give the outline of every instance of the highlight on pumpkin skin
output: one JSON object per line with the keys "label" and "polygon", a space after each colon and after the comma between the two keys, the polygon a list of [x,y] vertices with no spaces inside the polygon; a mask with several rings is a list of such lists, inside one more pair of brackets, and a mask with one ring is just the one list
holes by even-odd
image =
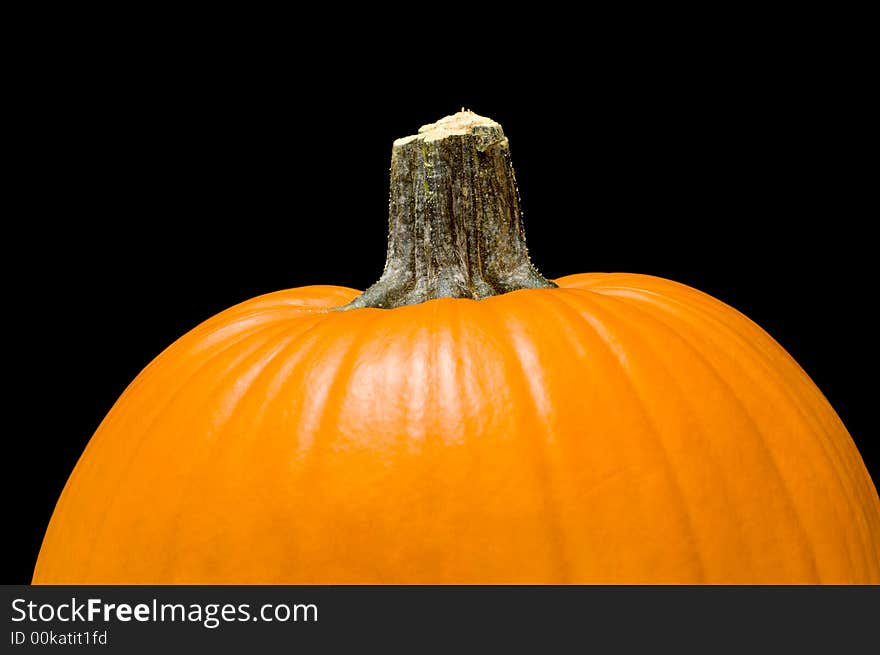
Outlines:
{"label": "highlight on pumpkin skin", "polygon": [[880,504],[876,491],[843,424],[807,376],[773,339],[736,311],[698,291],[656,277],[625,274],[586,274],[559,279],[559,289],[523,290],[480,301],[441,299],[391,310],[327,311],[358,293],[341,287],[309,287],[269,294],[226,311],[177,341],[140,375],[102,423],[61,497],[40,555],[34,583],[875,583],[880,581]]}
{"label": "highlight on pumpkin skin", "polygon": [[549,282],[528,261],[508,145],[496,122],[474,115],[442,120],[393,150],[389,248],[385,273],[366,293],[335,286],[310,286],[263,295],[217,314],[174,342],[135,378],[99,426],[63,490],[47,530],[34,573],[34,584],[682,584],[880,584],[880,498],[849,434],[821,392],[782,347],[748,318],[716,299],[679,283],[639,274],[577,274]]}

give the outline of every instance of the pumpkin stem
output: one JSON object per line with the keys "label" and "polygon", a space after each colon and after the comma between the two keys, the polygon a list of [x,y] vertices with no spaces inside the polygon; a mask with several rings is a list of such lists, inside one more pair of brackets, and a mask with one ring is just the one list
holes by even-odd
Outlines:
{"label": "pumpkin stem", "polygon": [[418,134],[396,140],[392,149],[388,247],[385,268],[379,280],[341,310],[367,307],[390,308],[419,303],[440,297],[481,299],[525,288],[556,287],[538,273],[529,259],[523,230],[519,196],[507,139],[498,123],[469,111],[462,111],[420,128]]}

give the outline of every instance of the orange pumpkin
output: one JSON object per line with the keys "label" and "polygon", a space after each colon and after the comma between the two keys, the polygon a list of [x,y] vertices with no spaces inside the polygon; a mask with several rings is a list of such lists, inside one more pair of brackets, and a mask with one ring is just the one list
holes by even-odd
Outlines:
{"label": "orange pumpkin", "polygon": [[636,274],[582,274],[556,280],[557,288],[526,288],[482,299],[439,298],[389,309],[365,307],[336,311],[359,294],[343,287],[315,286],[276,292],[238,305],[199,325],[158,356],[131,384],[98,428],[59,499],[33,577],[39,583],[880,583],[880,500],[847,430],[819,390],[791,357],[757,325],[721,302],[679,283]]}

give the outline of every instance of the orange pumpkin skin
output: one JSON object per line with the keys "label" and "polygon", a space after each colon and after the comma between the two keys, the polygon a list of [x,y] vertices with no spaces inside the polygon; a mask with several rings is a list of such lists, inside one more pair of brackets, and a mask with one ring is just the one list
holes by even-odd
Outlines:
{"label": "orange pumpkin skin", "polygon": [[819,390],[784,350],[754,323],[722,303],[685,285],[635,274],[583,274],[560,279],[560,289],[522,290],[481,301],[442,299],[391,310],[326,311],[350,301],[358,292],[338,287],[305,287],[262,296],[229,309],[197,327],[162,353],[135,379],[99,427],[67,484],[47,531],[34,575],[34,583],[880,583],[880,500],[847,430]]}

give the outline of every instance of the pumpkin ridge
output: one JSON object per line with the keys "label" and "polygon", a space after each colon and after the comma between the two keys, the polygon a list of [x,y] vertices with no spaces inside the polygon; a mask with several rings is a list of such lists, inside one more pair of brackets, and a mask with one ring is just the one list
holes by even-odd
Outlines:
{"label": "pumpkin ridge", "polygon": [[[292,376],[292,372],[308,358],[309,349],[315,345],[317,332],[322,328],[332,325],[335,315],[331,313],[314,314],[314,322],[298,332],[289,339],[283,348],[266,368],[264,372],[271,377],[263,396],[263,401],[260,406],[255,412],[253,418],[254,427],[258,428],[269,408],[278,398],[282,396],[288,381]],[[277,370],[272,370],[272,365],[282,361]]]}
{"label": "pumpkin ridge", "polygon": [[[128,386],[120,398],[100,424],[77,461],[73,471],[64,486],[52,512],[52,517],[64,515],[72,489],[78,486],[80,480],[92,473],[93,467],[90,463],[91,458],[101,441],[98,437],[104,433],[114,422],[110,419],[119,418],[120,413],[124,415],[120,402],[134,386],[138,379],[149,370],[156,371],[157,360],[155,358]],[[57,530],[66,529],[66,525],[51,519],[42,540],[44,545],[54,540]],[[43,558],[43,548],[41,548],[34,570],[33,581],[36,582],[41,577],[45,566],[42,562]],[[173,345],[167,348],[162,352],[167,352]],[[120,485],[123,476],[119,475]]]}
{"label": "pumpkin ridge", "polygon": [[[472,344],[463,329],[462,311],[471,311],[473,321],[480,310],[474,310],[473,301],[458,299],[441,299],[425,305],[425,313],[430,306],[430,316],[424,328],[428,343],[425,349],[428,374],[432,377],[426,386],[428,393],[425,397],[429,407],[427,414],[433,416],[447,416],[463,417],[468,411],[464,399],[470,391],[461,362],[470,356]],[[440,445],[444,447],[461,441],[457,433],[453,441],[448,423],[436,427],[436,436],[440,436]],[[455,430],[461,429],[461,421],[451,427]]]}
{"label": "pumpkin ridge", "polygon": [[[672,367],[668,366],[665,360],[651,348],[644,348],[647,352],[651,353],[657,366],[662,369],[668,381],[668,385],[674,389],[682,407],[687,411],[691,421],[699,430],[704,444],[711,444],[711,436],[704,420],[694,409],[683,384],[677,378]],[[740,514],[732,497],[726,475],[717,457],[709,447],[704,449],[703,456],[712,464],[715,479],[720,481],[721,497],[723,497],[726,510],[730,515],[737,515],[737,519],[729,522],[729,527],[736,533],[740,548],[753,550],[745,535],[740,528]],[[589,307],[577,308],[572,301],[585,302],[598,305],[606,312],[604,305],[607,295],[595,292],[587,297],[582,294],[586,289],[562,287],[563,293],[556,294],[557,301],[568,307],[583,322],[582,314],[590,311]],[[708,567],[704,565],[703,570],[708,578]],[[643,344],[648,342],[639,335]]]}
{"label": "pumpkin ridge", "polygon": [[[543,416],[547,407],[539,407],[538,395],[533,388],[543,386],[546,380],[542,379],[536,385],[527,373],[528,367],[519,353],[519,349],[514,348],[517,353],[518,375],[531,400],[532,414],[540,416],[547,432],[553,436],[551,442],[537,434],[529,440],[536,443],[543,469],[548,471],[546,487],[563,498],[570,498],[571,490],[576,484],[572,479],[578,477],[572,470],[577,468],[579,452],[572,444],[581,445],[576,437],[556,433],[555,421],[547,421]],[[550,307],[551,311],[520,311],[519,323],[533,328],[535,316],[543,316],[553,320],[555,337],[552,341],[548,339],[542,344],[545,348],[551,347],[550,353],[554,354],[569,348],[574,348],[577,362],[588,360],[586,349],[579,341],[580,317],[571,312],[571,316],[559,316],[559,306],[551,302],[558,291],[552,289],[516,291],[502,299],[489,299],[484,303],[487,307],[491,302],[510,303],[516,294],[520,294],[540,310]],[[582,571],[578,570],[576,554],[579,546],[574,548],[570,545],[571,539],[564,536],[571,531],[569,525],[582,523],[581,511],[555,511],[561,561],[563,565],[561,583],[576,584],[586,581],[595,582],[590,576],[583,577]],[[537,348],[534,334],[527,334],[520,339],[534,351],[536,362],[541,358]],[[587,547],[596,547],[594,541]],[[544,405],[548,402],[544,400],[539,404]],[[594,486],[597,481],[589,480]]]}
{"label": "pumpkin ridge", "polygon": [[[708,297],[703,305],[699,306],[686,303],[677,298],[663,296],[655,292],[648,291],[636,295],[645,296],[641,301],[664,309],[665,313],[671,313],[656,298],[671,303],[715,328],[732,336],[748,353],[754,353],[754,360],[765,375],[772,375],[778,384],[779,392],[790,399],[801,415],[816,431],[841,483],[841,487],[854,492],[864,499],[873,500],[874,490],[854,479],[848,472],[855,467],[866,475],[866,480],[871,479],[847,432],[847,441],[853,447],[849,448],[829,436],[831,432],[845,427],[831,405],[815,386],[809,376],[773,338],[747,317],[738,313],[747,323],[749,328],[769,342],[775,348],[756,347],[755,340],[749,339],[741,331],[734,329],[717,315],[717,300]],[[772,355],[781,356],[803,376],[795,390],[787,380],[773,363]],[[827,421],[819,414],[814,402],[805,397],[806,393],[821,401],[828,411],[831,421]],[[629,289],[633,293],[638,293],[638,289]]]}
{"label": "pumpkin ridge", "polygon": [[696,530],[693,517],[679,478],[672,463],[666,442],[656,421],[647,408],[642,395],[633,382],[627,366],[621,360],[617,348],[610,343],[603,331],[598,328],[594,322],[601,323],[604,330],[612,330],[608,324],[595,314],[595,309],[580,312],[566,299],[564,294],[557,294],[558,301],[566,305],[579,314],[581,320],[602,344],[604,343],[612,360],[618,368],[621,380],[625,383],[635,401],[633,405],[638,408],[646,426],[653,435],[664,468],[673,493],[677,496],[687,543],[692,551],[695,564],[697,583],[704,583],[707,579],[706,564],[703,560],[700,547],[701,540]]}
{"label": "pumpkin ridge", "polygon": [[[849,513],[863,520],[858,521],[859,533],[857,548],[861,555],[856,561],[849,553],[851,571],[858,569],[854,562],[867,563],[869,572],[873,570],[871,563],[874,559],[869,551],[874,550],[871,546],[875,540],[868,526],[869,522],[864,514],[863,503],[855,503],[853,496],[863,496],[863,486],[851,473],[848,459],[841,452],[841,446],[830,431],[834,426],[829,426],[817,416],[814,409],[807,411],[803,405],[808,405],[798,391],[788,384],[779,371],[768,362],[765,349],[758,349],[738,331],[720,321],[706,309],[694,307],[675,298],[669,298],[672,302],[693,316],[705,321],[719,324],[742,345],[746,353],[751,353],[757,367],[765,376],[771,373],[775,382],[774,388],[775,392],[788,399],[793,410],[810,428],[816,441],[830,463],[834,478],[849,509]],[[635,308],[677,332],[675,328],[652,313],[638,307],[638,301],[630,302],[628,296],[615,296],[622,302]],[[762,376],[757,376],[744,368],[738,359],[730,358],[731,365],[736,367],[755,384],[762,385]],[[831,508],[839,525],[845,526],[846,522],[834,503]],[[846,539],[845,543],[848,550],[853,549],[852,539]],[[662,305],[651,300],[646,302],[663,309]],[[806,377],[806,372],[798,366],[798,372]],[[864,463],[858,462],[862,469]],[[834,417],[840,422],[835,412]]]}
{"label": "pumpkin ridge", "polygon": [[[268,322],[264,320],[246,331],[232,334],[224,340],[212,344],[205,358],[195,367],[188,366],[195,358],[195,354],[203,358],[207,351],[198,350],[193,352],[192,348],[188,348],[185,354],[178,353],[177,361],[166,355],[170,347],[158,355],[153,363],[160,365],[149,374],[164,380],[172,380],[178,384],[177,390],[184,387],[202,368],[217,356],[221,356],[233,348],[241,345],[248,340],[263,335],[279,326],[276,321]],[[144,397],[138,405],[125,408],[125,414],[134,413],[140,413],[143,407],[151,405],[153,401],[150,397]],[[190,368],[189,372],[181,380],[176,372]],[[173,401],[173,394],[159,393],[167,398],[166,406]],[[137,378],[149,371],[146,367]],[[160,415],[165,408],[159,408],[156,413]],[[182,336],[179,341],[187,338],[189,334]],[[121,400],[128,395],[125,391]],[[117,427],[111,424],[106,427]],[[135,407],[138,411],[134,412]]]}
{"label": "pumpkin ridge", "polygon": [[[55,532],[56,527],[62,527],[53,520],[56,514],[63,517],[73,488],[79,485],[81,480],[88,479],[89,475],[94,473],[94,466],[91,462],[91,458],[97,450],[101,450],[102,436],[109,433],[116,423],[132,412],[132,408],[125,408],[122,403],[124,398],[135,395],[127,393],[138,378],[152,368],[151,376],[158,376],[163,370],[163,366],[153,367],[148,365],[126,390],[99,426],[80,457],[57,501],[43,543],[50,543],[50,538]],[[214,354],[227,351],[247,339],[268,330],[270,326],[261,325],[245,335],[226,344]],[[163,392],[156,395],[165,396],[166,400],[161,409],[156,410],[156,414],[142,435],[142,439],[164,410],[173,402],[174,396]],[[117,490],[125,478],[125,472],[139,449],[140,443],[132,447],[132,453],[124,470],[117,471]],[[187,377],[181,381],[181,385],[202,370],[210,362],[206,360],[197,365]],[[42,576],[42,548],[35,567],[33,581]],[[186,337],[186,335],[164,350],[151,364],[165,363],[160,360],[173,346]],[[172,370],[186,368],[187,361],[175,362],[178,366],[168,366]],[[136,407],[148,404],[149,396],[144,398]],[[98,532],[93,530],[93,544]],[[108,495],[114,499],[116,493]],[[104,523],[101,519],[97,527]]]}
{"label": "pumpkin ridge", "polygon": [[[614,287],[614,291],[622,291],[626,293],[612,293],[602,294],[623,299],[629,298],[636,302],[647,304],[657,307],[667,314],[675,315],[668,306],[673,305],[732,337],[749,352],[754,352],[764,371],[772,375],[781,383],[787,382],[786,378],[774,364],[774,357],[783,358],[787,364],[791,364],[813,384],[805,370],[776,342],[774,338],[743,314],[726,305],[718,306],[719,301],[711,297],[699,298],[700,303],[689,303],[671,295],[665,295],[654,290],[631,287]],[[790,396],[797,399],[799,404],[810,406],[811,423],[821,426],[824,432],[829,426],[816,412],[815,408],[798,393],[787,390]],[[749,335],[742,330],[733,328],[729,321],[725,321],[720,310],[731,308],[744,322],[743,327],[749,329]],[[841,422],[820,390],[817,397],[834,413],[835,426]],[[767,343],[755,343],[761,341]]]}
{"label": "pumpkin ridge", "polygon": [[[317,435],[335,435],[334,438],[339,438],[329,426],[339,425],[339,419],[343,412],[343,408],[348,389],[359,361],[360,354],[373,335],[374,328],[385,319],[381,312],[376,312],[368,319],[355,321],[355,332],[350,336],[334,366],[333,373],[327,376],[331,381],[325,395],[319,420],[314,430]],[[316,443],[310,450],[313,458],[318,454],[324,454],[331,445],[329,441],[319,447]],[[321,460],[313,460],[309,467],[317,470]],[[336,348],[340,347],[338,335],[334,335]],[[339,317],[347,317],[344,313]]]}
{"label": "pumpkin ridge", "polygon": [[[545,509],[555,562],[556,575],[552,578],[560,584],[570,583],[572,576],[563,536],[562,519],[554,501],[555,488],[552,476],[551,458],[543,435],[532,435],[527,439],[537,456],[534,468],[536,478],[539,482],[542,496],[542,505]],[[502,347],[508,351],[504,359],[504,367],[512,365],[516,367],[515,373],[508,378],[511,382],[516,381],[522,395],[529,401],[520,404],[539,421],[546,425],[546,420],[539,411],[527,368],[522,358],[521,349],[525,344],[532,348],[532,337],[522,327],[524,319],[513,313],[508,313],[507,307],[489,303],[481,303],[488,315],[498,317],[500,323],[508,328],[502,341]],[[521,294],[524,298],[534,297],[534,294]],[[529,316],[529,312],[524,312],[525,316]]]}
{"label": "pumpkin ridge", "polygon": [[[747,317],[740,315],[747,321],[750,328],[767,337],[774,347],[773,352],[783,358],[803,376],[796,389],[789,389],[787,384],[781,384],[785,394],[796,399],[805,416],[811,417],[814,423],[819,425],[824,436],[832,429],[847,429],[827,399],[813,382],[809,375],[773,338]],[[870,480],[870,476],[850,436],[847,431],[847,447],[833,439],[825,439],[836,457],[835,464],[841,469],[848,471],[854,468],[859,469],[865,476],[865,481]],[[733,330],[716,316],[713,305],[707,301],[705,309],[693,308],[693,312],[706,317],[707,321],[732,333],[745,345],[753,343],[744,336]],[[768,354],[768,349],[761,349],[758,353],[766,371],[782,383],[786,381]],[[856,485],[855,487],[860,496],[877,499],[876,490],[872,485]],[[826,408],[830,420],[824,420],[816,407],[817,400]]]}
{"label": "pumpkin ridge", "polygon": [[[773,337],[735,308],[692,288],[686,299],[671,293],[665,293],[659,290],[633,286],[608,286],[597,292],[609,297],[638,297],[643,303],[650,304],[662,309],[667,313],[671,313],[669,305],[674,305],[694,315],[706,317],[707,321],[722,328],[724,332],[733,336],[751,350],[759,352],[763,359],[770,360],[782,350]],[[733,329],[729,317],[724,317],[725,313],[731,313],[742,321],[742,329]]]}
{"label": "pumpkin ridge", "polygon": [[[244,402],[254,382],[265,370],[272,360],[292,342],[297,340],[301,333],[297,333],[279,341],[278,336],[283,335],[290,327],[279,320],[272,323],[281,328],[280,335],[274,334],[233,364],[217,380],[211,389],[202,397],[202,408],[193,407],[192,416],[205,416],[204,408],[212,409],[216,403],[216,396],[227,394],[231,386],[229,381],[239,381],[251,375],[250,382],[236,395],[235,406]],[[172,526],[178,524],[188,507],[192,505],[192,495],[199,490],[196,485],[199,472],[204,469],[205,463],[217,461],[216,452],[229,444],[228,433],[230,425],[229,417],[234,411],[229,409],[219,425],[214,421],[212,433],[203,435],[203,445],[191,459],[187,471],[182,477],[183,483],[176,497],[176,512],[169,522]],[[181,551],[180,543],[184,535],[180,529],[172,529],[168,531],[171,538],[165,545],[172,557],[170,564],[173,574],[177,574],[176,568],[177,556]],[[192,435],[193,429],[180,430]]]}
{"label": "pumpkin ridge", "polygon": [[[665,331],[672,335],[681,343],[693,352],[700,352],[681,331],[678,327],[664,321],[653,313],[648,311],[636,302],[629,302],[629,296],[621,296],[614,294],[601,294],[610,302],[616,302],[627,306],[640,315],[645,317],[650,321],[663,327]],[[717,372],[717,368],[705,359],[701,359],[707,367],[714,371],[713,377],[717,379],[721,377]],[[683,301],[675,299],[676,304],[685,309],[690,309],[690,305]],[[755,350],[750,347],[750,343],[745,341],[740,338],[740,341],[748,352],[752,352]],[[666,363],[661,355],[656,356],[666,370],[672,370]],[[692,408],[692,403],[688,402],[686,404],[694,416],[699,416]],[[666,297],[656,293],[658,299],[665,301]],[[738,337],[742,337],[736,331],[731,329],[731,333]],[[737,360],[731,358],[731,364],[737,366]],[[713,343],[718,349],[723,351],[723,347]],[[635,292],[639,289],[632,288],[628,288],[629,291]],[[631,323],[638,324],[634,319],[630,319]],[[699,420],[701,428],[705,422]],[[811,427],[814,431],[818,432],[821,430]],[[657,306],[664,310],[662,303]],[[671,379],[675,381],[675,376],[671,374]],[[684,388],[676,382],[676,384],[680,389]],[[754,376],[750,375],[748,377],[754,380]],[[798,524],[803,527],[799,518]],[[745,374],[746,372],[740,367],[738,367]],[[755,421],[749,421],[750,423],[755,424]],[[684,397],[686,400],[687,396],[685,393]],[[743,406],[741,402],[737,404]],[[809,538],[805,540],[809,543]],[[760,352],[757,356],[761,357]],[[654,302],[650,302],[654,306]],[[813,559],[815,562],[815,555]]]}
{"label": "pumpkin ridge", "polygon": [[92,531],[91,547],[83,562],[83,572],[90,571],[96,545],[109,515],[115,506],[119,496],[119,491],[127,479],[127,474],[143,446],[151,435],[160,416],[173,404],[177,397],[177,393],[205,371],[216,358],[248,340],[263,337],[260,342],[252,346],[252,350],[239,354],[242,359],[271,339],[267,334],[274,334],[279,328],[274,323],[259,329],[240,340],[236,340],[222,348],[211,357],[204,359],[192,374],[181,380],[177,387],[178,392],[168,395],[168,401],[144,430],[138,439],[124,465],[119,467],[117,482],[114,486],[114,492],[109,495],[110,500],[105,506],[102,516]]}
{"label": "pumpkin ridge", "polygon": [[200,322],[193,328],[206,327],[213,328],[216,322],[218,328],[230,324],[240,312],[244,316],[275,315],[281,311],[298,313],[290,318],[329,312],[347,302],[346,298],[356,297],[361,291],[340,285],[311,284],[302,286],[271,291],[243,300]]}
{"label": "pumpkin ridge", "polygon": [[[204,342],[226,328],[239,324],[238,319],[233,323],[218,326],[203,336],[198,334],[199,329],[212,320],[209,319],[197,325],[162,351],[137,375],[135,379],[123,393],[118,401],[123,401],[130,395],[134,395],[135,385],[139,386],[148,379],[158,376],[163,376],[167,379],[177,380],[177,376],[170,373],[175,363],[177,370],[186,369],[188,363],[192,361],[195,355],[205,356],[209,359],[234,346],[238,345],[251,336],[272,328],[276,321],[267,321],[264,312],[249,318],[261,318],[239,331],[230,330],[231,334],[205,345]],[[114,419],[116,405],[104,420]],[[141,401],[141,406],[151,404],[148,396]],[[127,412],[131,413],[132,408],[127,408]],[[176,352],[182,348],[183,352]]]}
{"label": "pumpkin ridge", "polygon": [[[765,432],[754,418],[733,387],[721,373],[715,364],[676,330],[667,326],[668,330],[680,343],[694,354],[712,374],[715,379],[729,392],[730,397],[739,408],[746,421],[753,427],[760,449],[765,455],[780,485],[801,536],[802,545],[807,551],[810,569],[817,582],[821,582],[816,556],[812,546],[812,542],[790,489],[790,485],[783,474],[778,464],[776,456],[768,445]],[[665,325],[652,314],[641,308],[629,305],[639,313],[656,324]]]}
{"label": "pumpkin ridge", "polygon": [[[314,321],[302,330],[298,330],[272,359],[248,389],[248,394],[261,393],[262,401],[252,412],[250,423],[255,437],[264,433],[263,428],[274,407],[287,404],[292,397],[305,397],[299,371],[314,369],[316,359],[320,359],[327,350],[327,344],[337,337],[338,330],[334,326],[338,325],[339,315],[328,309],[312,313]],[[302,435],[298,431],[286,436],[292,457],[300,457],[299,451],[313,449],[314,443],[304,446],[301,439]],[[248,579],[248,583],[271,584],[280,582],[270,574],[261,571],[258,578]],[[194,584],[215,583],[212,579],[200,573],[202,577],[185,579],[181,583]],[[305,315],[292,320],[306,319]],[[258,388],[257,384],[264,384],[264,388]],[[285,317],[284,321],[291,320]]]}

